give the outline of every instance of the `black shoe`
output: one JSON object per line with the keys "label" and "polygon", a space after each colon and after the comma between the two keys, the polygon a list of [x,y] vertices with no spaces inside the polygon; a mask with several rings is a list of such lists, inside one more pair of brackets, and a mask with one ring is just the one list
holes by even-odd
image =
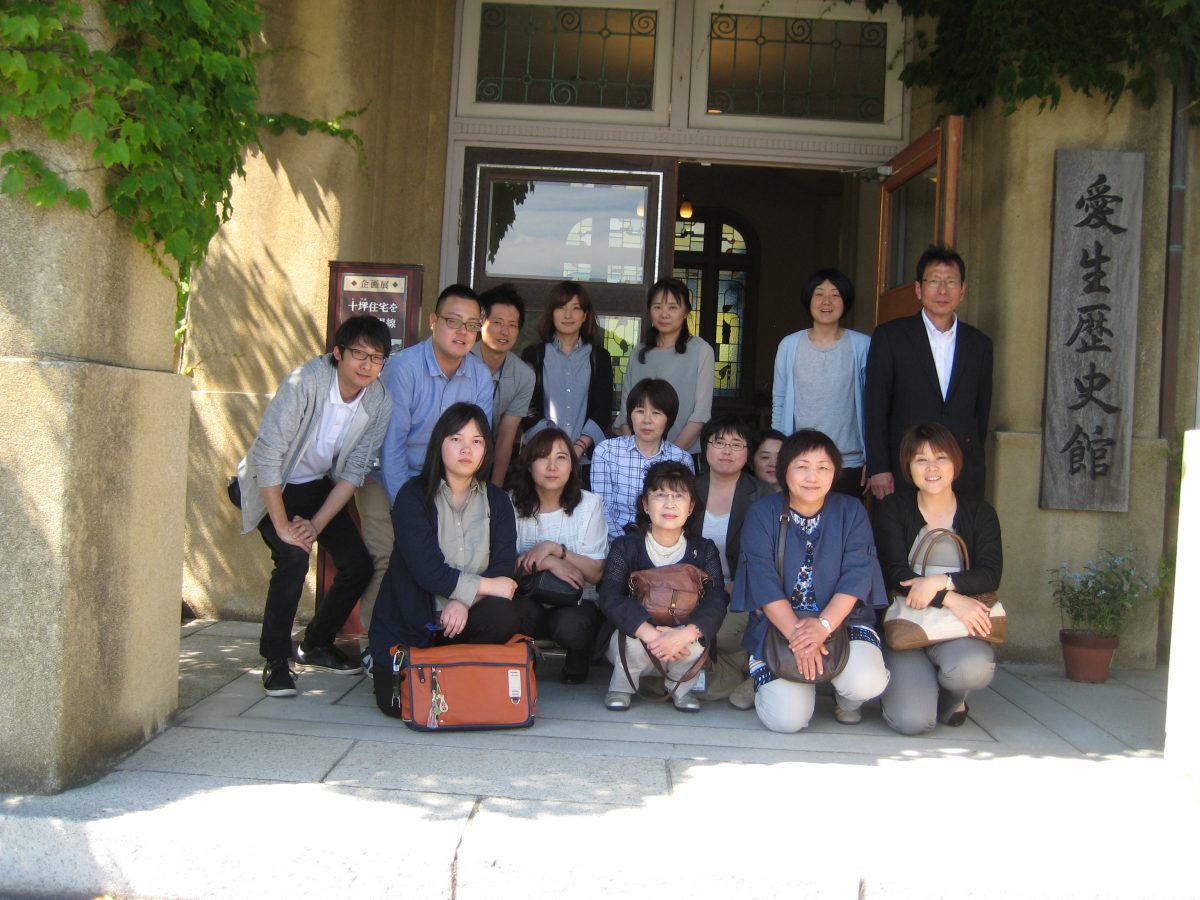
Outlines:
{"label": "black shoe", "polygon": [[586,672],[582,674],[569,673],[564,670],[560,674],[560,679],[562,683],[570,685],[582,684],[587,681],[588,675]]}
{"label": "black shoe", "polygon": [[348,675],[360,674],[363,670],[361,660],[354,660],[335,646],[316,648],[307,648],[302,643],[297,651],[297,659],[302,665],[326,670],[335,674]]}
{"label": "black shoe", "polygon": [[968,717],[969,711],[969,707],[964,701],[963,709],[954,711],[947,719],[945,724],[952,727],[959,727],[963,725]]}
{"label": "black shoe", "polygon": [[289,661],[285,659],[267,660],[263,670],[262,679],[265,692],[269,697],[288,697],[297,695],[294,677]]}

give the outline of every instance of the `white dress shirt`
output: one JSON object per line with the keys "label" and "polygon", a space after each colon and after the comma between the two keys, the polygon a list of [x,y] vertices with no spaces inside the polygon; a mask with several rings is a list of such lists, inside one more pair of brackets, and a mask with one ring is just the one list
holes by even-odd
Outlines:
{"label": "white dress shirt", "polygon": [[946,400],[953,365],[958,321],[956,315],[950,328],[946,332],[939,331],[929,317],[924,309],[921,313],[925,325],[934,361],[943,400]]}

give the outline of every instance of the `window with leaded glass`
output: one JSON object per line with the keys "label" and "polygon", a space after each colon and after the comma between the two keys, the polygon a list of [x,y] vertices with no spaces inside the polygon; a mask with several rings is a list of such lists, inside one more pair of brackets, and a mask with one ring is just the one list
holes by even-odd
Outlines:
{"label": "window with leaded glass", "polygon": [[752,377],[745,364],[747,305],[757,265],[756,256],[747,237],[748,229],[744,224],[731,221],[733,215],[723,210],[698,211],[693,220],[677,220],[675,232],[675,263],[673,274],[689,286],[693,299],[693,309],[688,319],[689,330],[712,343],[715,353],[714,396],[720,398],[743,398],[750,388]]}

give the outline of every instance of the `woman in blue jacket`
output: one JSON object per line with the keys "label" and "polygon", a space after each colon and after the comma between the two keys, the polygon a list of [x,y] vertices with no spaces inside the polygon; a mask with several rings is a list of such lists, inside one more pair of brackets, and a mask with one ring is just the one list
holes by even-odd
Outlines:
{"label": "woman in blue jacket", "polygon": [[504,643],[518,631],[518,615],[511,601],[515,590],[515,513],[507,495],[484,478],[493,449],[490,426],[484,411],[474,404],[456,403],[450,406],[434,426],[421,473],[408,481],[397,494],[392,511],[395,539],[390,563],[381,585],[369,632],[377,704],[386,714],[399,717],[398,703],[394,705],[392,675],[387,661],[393,646],[425,647],[445,643]]}
{"label": "woman in blue jacket", "polygon": [[[782,679],[767,666],[763,649],[769,627],[786,634],[800,671],[810,678],[824,671],[824,643],[830,632],[845,623],[849,630],[850,657],[843,671],[832,679],[836,703],[835,716],[843,725],[861,722],[861,704],[881,694],[889,682],[879,637],[874,629],[875,611],[887,602],[871,529],[865,509],[860,501],[831,491],[840,465],[840,455],[831,438],[815,430],[801,430],[786,439],[781,448],[776,469],[783,491],[754,503],[748,512],[742,529],[741,550],[731,609],[751,613],[743,644],[750,654],[749,676],[755,681],[755,707],[762,723],[773,732],[796,732],[807,726],[814,711],[815,685]],[[786,532],[782,572],[777,564],[776,551],[781,528]]]}

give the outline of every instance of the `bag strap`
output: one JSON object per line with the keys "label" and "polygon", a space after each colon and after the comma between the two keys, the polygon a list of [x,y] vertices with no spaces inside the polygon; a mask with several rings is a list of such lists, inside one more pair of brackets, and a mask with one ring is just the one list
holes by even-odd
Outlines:
{"label": "bag strap", "polygon": [[785,553],[788,515],[786,509],[779,517],[779,529],[776,544],[776,551],[775,556],[776,568],[781,584],[786,592],[787,588],[784,576],[784,559]]}
{"label": "bag strap", "polygon": [[[702,653],[688,670],[663,697],[649,697],[642,693],[639,684],[638,695],[644,700],[661,702],[674,697],[680,685],[696,677],[709,659],[711,648],[705,647]],[[628,666],[626,646],[626,636],[618,632],[618,651],[621,664],[629,684],[634,685],[634,679]],[[669,684],[671,679],[662,663],[651,653],[647,650],[649,658],[664,680],[664,684]]]}
{"label": "bag strap", "polygon": [[920,574],[923,576],[928,566],[928,559],[937,541],[947,537],[951,538],[957,545],[964,570],[970,570],[970,557],[965,542],[960,535],[949,529],[941,528],[929,529],[918,545],[915,556],[920,559],[921,570]]}

